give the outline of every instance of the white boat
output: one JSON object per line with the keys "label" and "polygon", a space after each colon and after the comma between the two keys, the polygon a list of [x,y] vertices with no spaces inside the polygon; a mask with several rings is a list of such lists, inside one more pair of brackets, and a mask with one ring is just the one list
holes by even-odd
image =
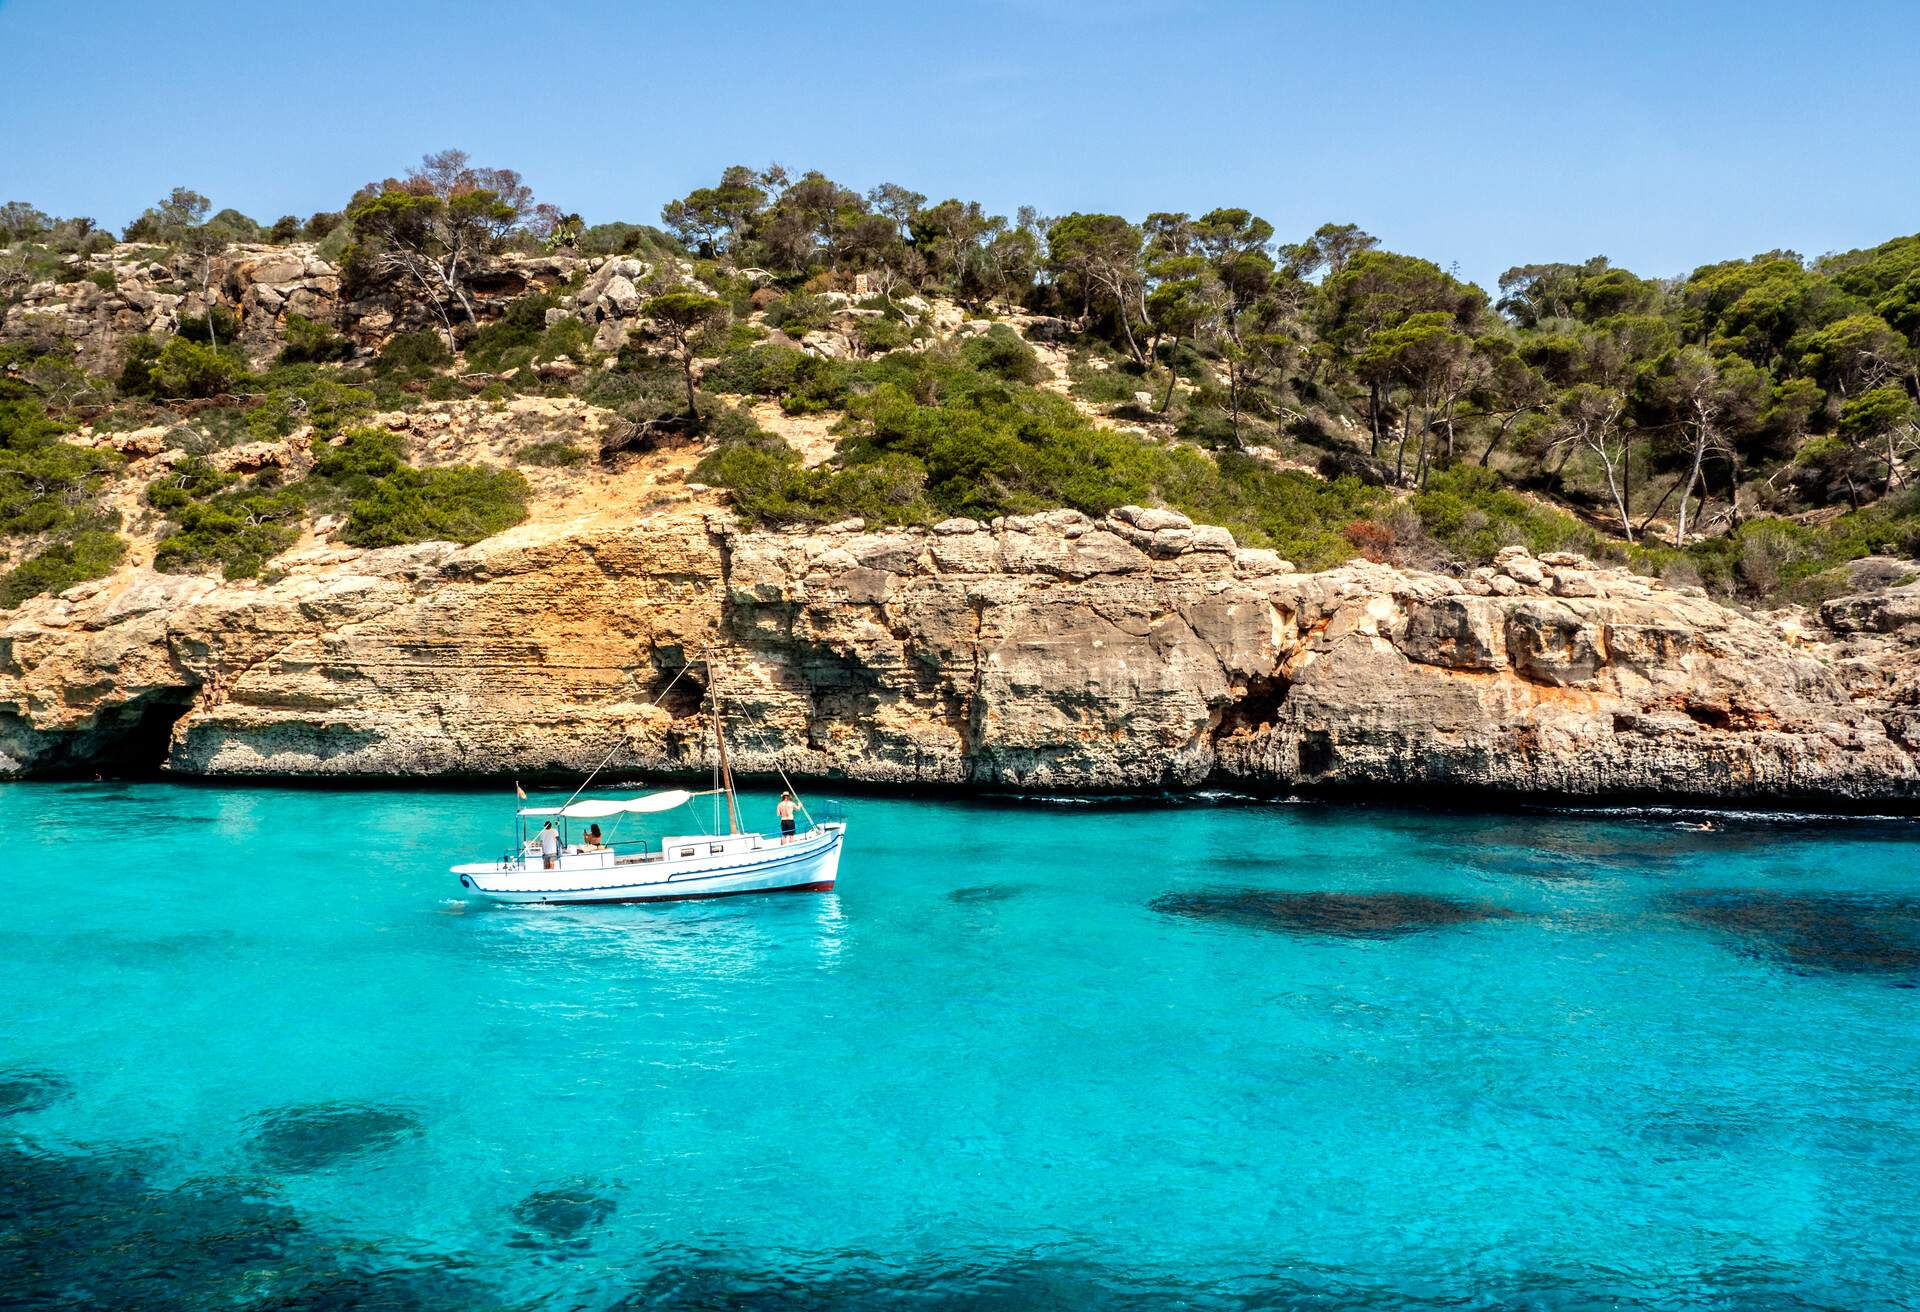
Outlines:
{"label": "white boat", "polygon": [[[817,821],[794,796],[805,825],[791,834],[771,835],[742,831],[716,694],[714,698],[715,788],[697,792],[675,789],[623,798],[573,796],[558,806],[520,806],[516,811],[517,837],[514,848],[496,860],[452,866],[464,889],[496,903],[566,905],[684,900],[778,891],[825,891],[834,888],[847,825],[836,811]],[[685,807],[689,820],[697,819],[695,801],[714,798],[715,823],[709,832],[620,839],[620,822],[629,816],[667,813]],[[613,821],[601,845],[588,846],[585,827],[603,820]],[[549,856],[543,850],[541,834],[550,824],[557,832],[556,852]],[[727,832],[718,833],[722,812]]]}

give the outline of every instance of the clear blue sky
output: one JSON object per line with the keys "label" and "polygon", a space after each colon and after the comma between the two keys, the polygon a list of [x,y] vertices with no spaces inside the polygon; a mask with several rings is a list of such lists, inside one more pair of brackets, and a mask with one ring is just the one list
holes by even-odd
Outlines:
{"label": "clear blue sky", "polygon": [[819,168],[850,186],[897,180],[936,199],[959,194],[1003,213],[1030,202],[1046,213],[1250,207],[1291,239],[1328,220],[1357,222],[1396,248],[1459,267],[1488,286],[1510,264],[1603,254],[1650,276],[1783,245],[1814,255],[1920,230],[1920,182],[1913,113],[1920,4],[1839,0],[1637,3],[1208,3],[1054,0],[866,4],[284,0],[0,0],[0,196],[120,226],[177,183],[263,219],[339,207],[359,183],[401,172],[425,151],[458,145],[482,162],[520,168],[539,195],[590,219],[656,222],[660,206],[737,162]]}

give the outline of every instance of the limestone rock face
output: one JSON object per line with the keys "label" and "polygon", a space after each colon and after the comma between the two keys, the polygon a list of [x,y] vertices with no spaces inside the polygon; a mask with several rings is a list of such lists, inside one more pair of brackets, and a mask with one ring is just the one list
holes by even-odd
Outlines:
{"label": "limestone rock face", "polygon": [[[618,771],[703,770],[711,757],[698,710],[706,672],[697,668],[650,707],[687,660],[710,653],[729,707],[739,768],[878,781],[1059,789],[1159,788],[1218,780],[1264,787],[1323,785],[1389,789],[1412,800],[1441,787],[1574,796],[1633,794],[1737,800],[1908,803],[1920,798],[1920,664],[1903,594],[1828,604],[1831,627],[1741,615],[1702,598],[1611,571],[1510,555],[1496,573],[1460,579],[1361,563],[1311,575],[1170,512],[1128,508],[1098,522],[1073,511],[868,532],[858,521],[808,533],[742,532],[722,510],[612,525],[536,521],[467,549],[439,543],[366,552],[339,547],[288,557],[277,581],[234,583],[133,570],[22,608],[0,630],[0,773],[89,769],[138,756],[185,774],[395,776],[579,771],[624,738]],[[1571,570],[1588,586],[1570,593],[1557,580]]]}

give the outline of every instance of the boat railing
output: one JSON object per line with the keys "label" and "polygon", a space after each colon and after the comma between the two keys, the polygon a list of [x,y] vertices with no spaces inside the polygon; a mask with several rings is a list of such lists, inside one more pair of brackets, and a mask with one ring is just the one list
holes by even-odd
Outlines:
{"label": "boat railing", "polygon": [[[665,849],[653,850],[654,839],[640,838],[609,842],[596,849],[574,842],[562,847],[558,855],[561,860],[605,853],[611,856],[611,865],[624,866],[665,861],[670,855]],[[785,842],[776,834],[754,834],[751,850],[765,850],[795,842],[809,842],[825,837],[824,826],[844,822],[844,808],[836,802],[821,804],[813,816],[814,824]],[[522,849],[503,852],[499,857],[498,868],[503,871],[522,871],[536,868],[543,863],[536,841],[531,840]]]}

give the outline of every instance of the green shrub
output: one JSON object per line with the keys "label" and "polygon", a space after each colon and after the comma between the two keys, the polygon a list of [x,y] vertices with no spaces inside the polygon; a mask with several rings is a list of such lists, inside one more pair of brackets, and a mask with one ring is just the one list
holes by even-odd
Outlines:
{"label": "green shrub", "polygon": [[203,458],[192,456],[178,462],[166,475],[156,478],[146,489],[145,497],[149,504],[163,511],[172,512],[198,501],[206,500],[238,482],[239,475],[217,470]]}
{"label": "green shrub", "polygon": [[246,427],[251,438],[270,441],[289,436],[303,424],[311,425],[317,436],[327,437],[378,408],[376,394],[365,388],[343,383],[310,366],[280,366],[263,379],[269,391],[265,401],[246,412]]}
{"label": "green shrub", "polygon": [[519,463],[546,467],[566,467],[580,464],[588,460],[587,452],[569,442],[554,440],[531,445],[519,450],[515,457]]}
{"label": "green shrub", "polygon": [[316,461],[307,480],[319,492],[337,494],[342,503],[371,493],[381,481],[405,466],[405,446],[397,435],[384,428],[362,427],[344,432],[338,445],[315,443]]}
{"label": "green shrub", "polygon": [[723,357],[706,371],[701,380],[703,387],[712,391],[738,393],[775,398],[788,414],[815,413],[845,405],[851,375],[843,363],[783,345],[763,344]]}
{"label": "green shrub", "polygon": [[1644,574],[1697,582],[1712,593],[1771,603],[1787,602],[1814,603],[1848,587],[1842,566],[1867,556],[1888,555],[1920,558],[1920,488],[1914,488],[1817,525],[1770,517],[1748,519],[1728,534],[1691,543],[1683,550],[1656,541],[1639,543],[1628,553],[1631,567]]}
{"label": "green shrub", "polygon": [[379,547],[430,540],[443,540],[469,544],[518,524],[526,518],[527,483],[518,472],[478,467],[428,468],[402,467],[384,478],[367,494],[353,501],[342,539],[356,546]]}
{"label": "green shrub", "polygon": [[1523,545],[1535,553],[1562,550],[1599,554],[1603,542],[1598,534],[1570,515],[1539,504],[1505,488],[1497,472],[1475,465],[1464,465],[1433,473],[1425,491],[1411,501],[1424,529],[1454,557],[1467,563],[1485,563],[1504,546]]}
{"label": "green shrub", "polygon": [[285,344],[276,361],[281,365],[330,362],[346,360],[354,353],[352,343],[329,325],[297,314],[288,314],[283,328]]}
{"label": "green shrub", "polygon": [[996,324],[985,334],[967,339],[960,348],[963,356],[974,368],[1012,382],[1033,384],[1047,375],[1033,349],[1010,328],[1002,324]]}
{"label": "green shrub", "polygon": [[904,320],[889,317],[861,318],[856,329],[858,342],[863,353],[870,355],[881,354],[910,345],[912,335]]}
{"label": "green shrub", "polygon": [[347,507],[348,521],[340,537],[354,546],[376,547],[431,540],[472,543],[524,520],[527,481],[518,472],[480,467],[414,468],[405,462],[404,445],[398,437],[384,429],[364,428],[349,431],[339,446],[324,446],[302,490],[313,504]]}
{"label": "green shrub", "polygon": [[582,398],[592,404],[613,410],[632,422],[641,423],[685,411],[684,379],[679,370],[636,350],[623,350],[619,367],[594,373],[581,390]]}
{"label": "green shrub", "polygon": [[13,609],[31,597],[45,593],[58,593],[81,582],[102,577],[112,572],[124,556],[127,543],[110,531],[88,529],[76,533],[69,539],[53,543],[0,578],[0,609]]}
{"label": "green shrub", "polygon": [[397,334],[388,341],[379,353],[373,365],[374,374],[397,381],[420,380],[430,377],[439,369],[451,364],[453,357],[440,335],[431,331],[421,330]]}
{"label": "green shrub", "polygon": [[568,315],[547,325],[534,351],[535,363],[567,357],[583,365],[594,360],[591,329],[582,319]]}
{"label": "green shrub", "polygon": [[[336,221],[334,225],[317,239],[316,256],[337,266],[344,265],[353,242],[354,224],[344,221]],[[314,221],[327,216],[315,215],[307,225],[310,229]]]}
{"label": "green shrub", "polygon": [[744,443],[725,444],[703,458],[695,470],[695,479],[728,489],[737,511],[748,520],[768,523],[817,522],[825,519],[812,495],[812,480],[795,452],[782,441],[776,444]]}
{"label": "green shrub", "polygon": [[833,519],[859,516],[872,523],[924,523],[940,517],[925,497],[928,475],[926,467],[914,457],[897,454],[827,472],[819,478],[818,498],[825,518]]}
{"label": "green shrub", "polygon": [[212,346],[230,344],[237,340],[240,326],[237,315],[225,305],[214,305],[209,312],[195,313],[182,317],[176,330],[177,336],[196,343]]}
{"label": "green shrub", "polygon": [[164,398],[206,398],[228,392],[246,374],[245,365],[225,348],[208,347],[183,336],[174,336],[162,342],[147,336],[137,336],[130,341],[118,384],[123,393]]}
{"label": "green shrub", "polygon": [[1279,469],[1252,457],[1225,450],[1211,460],[1195,451],[1179,447],[1163,450],[1168,467],[1156,480],[1159,498],[1201,521],[1229,527],[1243,545],[1269,547],[1301,568],[1321,570],[1352,558],[1356,550],[1343,531],[1350,523],[1378,512],[1386,495],[1350,476],[1325,480],[1294,470]]}
{"label": "green shrub", "polygon": [[0,534],[33,534],[57,530],[71,523],[89,507],[105,476],[122,462],[112,453],[63,441],[65,426],[47,416],[39,400],[0,379]]}
{"label": "green shrub", "polygon": [[1088,359],[1079,359],[1069,365],[1070,389],[1075,396],[1096,404],[1117,404],[1133,402],[1136,391],[1156,392],[1164,386],[1164,377],[1156,387],[1130,362],[1123,364],[1116,363],[1105,369],[1096,369]]}
{"label": "green shrub", "polygon": [[[728,328],[721,350],[723,354],[731,354],[746,350],[766,339],[768,335],[766,329],[738,317]],[[735,313],[743,316],[746,312],[736,308]]]}
{"label": "green shrub", "polygon": [[155,553],[154,567],[163,572],[188,572],[218,565],[228,580],[258,576],[266,561],[296,542],[306,506],[299,492],[292,488],[266,489],[257,484],[168,509],[178,529],[160,541]]}
{"label": "green shrub", "polygon": [[189,454],[203,456],[242,441],[251,440],[252,430],[249,426],[251,408],[236,403],[215,405],[197,409],[189,420],[173,425],[168,441]]}
{"label": "green shrub", "polygon": [[889,455],[839,468],[804,468],[798,453],[779,438],[760,430],[742,415],[724,441],[696,467],[695,478],[728,488],[736,508],[745,518],[768,523],[822,522],[859,516],[874,524],[924,523],[934,516],[925,496],[926,470],[920,461],[909,456]]}
{"label": "green shrub", "polygon": [[111,292],[117,290],[118,283],[115,271],[111,268],[104,268],[91,270],[87,276],[88,280],[102,290]]}
{"label": "green shrub", "polygon": [[534,351],[546,330],[545,312],[558,306],[558,297],[545,293],[533,293],[514,300],[499,320],[480,329],[462,347],[470,368],[496,373],[532,363]]}
{"label": "green shrub", "polygon": [[[50,403],[62,408],[99,405],[112,398],[111,386],[90,374],[68,355],[56,350],[33,356],[18,372],[28,387]],[[8,363],[0,359],[0,370],[9,369]]]}
{"label": "green shrub", "polygon": [[128,339],[116,384],[121,393],[127,396],[152,396],[151,370],[158,360],[161,348],[160,340],[148,334],[136,334]]}
{"label": "green shrub", "polygon": [[766,310],[768,324],[794,337],[801,337],[807,332],[826,328],[831,324],[835,308],[835,304],[821,297],[799,293],[794,293],[774,301]]}
{"label": "green shrub", "polygon": [[589,227],[577,238],[576,249],[583,255],[638,254],[677,259],[682,253],[678,243],[657,228],[620,222],[610,222]]}
{"label": "green shrub", "polygon": [[147,503],[167,513],[173,528],[157,545],[154,566],[164,572],[186,572],[218,566],[229,580],[259,575],[266,560],[296,542],[306,505],[298,489],[279,487],[277,470],[264,473],[243,485],[237,474],[221,471],[197,456],[181,460],[165,476],[155,480],[146,490]]}

